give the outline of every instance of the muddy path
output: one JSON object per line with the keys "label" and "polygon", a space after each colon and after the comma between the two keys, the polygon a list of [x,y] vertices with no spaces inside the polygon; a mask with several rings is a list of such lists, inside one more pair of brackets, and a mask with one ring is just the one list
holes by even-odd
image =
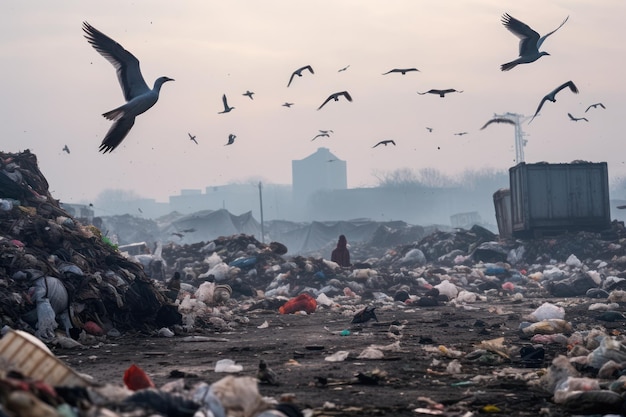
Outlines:
{"label": "muddy path", "polygon": [[[537,380],[544,370],[530,368],[520,360],[519,349],[532,343],[519,335],[519,324],[527,314],[547,300],[527,300],[517,304],[503,299],[499,302],[479,302],[466,307],[444,306],[424,308],[407,307],[396,304],[377,310],[378,322],[350,325],[351,317],[323,308],[310,315],[280,315],[273,311],[256,311],[249,314],[250,321],[233,332],[217,333],[208,330],[166,338],[139,334],[128,334],[81,351],[57,349],[53,352],[75,370],[92,376],[96,382],[121,384],[124,371],[132,364],[139,365],[151,378],[157,387],[182,377],[187,387],[203,381],[211,384],[227,374],[214,372],[215,363],[221,359],[231,359],[244,368],[238,375],[255,376],[261,359],[277,374],[280,386],[259,384],[261,395],[277,398],[284,394],[293,394],[299,407],[314,409],[314,414],[340,416],[377,415],[420,416],[416,409],[434,408],[428,402],[439,403],[447,416],[472,411],[478,413],[490,410],[492,415],[536,416],[543,410],[554,416],[569,414],[551,402],[550,394],[529,385],[526,380]],[[510,355],[491,354],[478,358],[469,355],[481,342],[501,337]],[[388,346],[398,341],[400,349],[385,351],[382,359],[359,359],[358,355],[369,345]],[[554,355],[567,353],[567,346],[545,345],[546,354],[542,367],[548,367]],[[324,359],[340,351],[350,351],[348,358],[338,362],[330,362]],[[454,373],[448,368],[456,356],[461,368]],[[189,342],[190,338],[207,340]]]}

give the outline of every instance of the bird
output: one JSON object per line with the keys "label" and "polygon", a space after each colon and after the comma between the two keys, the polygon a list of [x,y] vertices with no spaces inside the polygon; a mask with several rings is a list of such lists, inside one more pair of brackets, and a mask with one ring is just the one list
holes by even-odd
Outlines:
{"label": "bird", "polygon": [[338,72],[342,72],[347,70],[350,66],[351,65],[348,65],[344,67],[339,69]]}
{"label": "bird", "polygon": [[252,101],[253,99],[253,94],[255,94],[255,93],[248,90],[246,92],[241,95],[248,96]]}
{"label": "bird", "polygon": [[198,144],[197,139],[196,141],[196,136],[194,135],[190,135],[192,134],[188,133],[190,140],[197,144]]}
{"label": "bird", "polygon": [[293,103],[286,102],[281,105],[288,108],[289,108],[295,103]]}
{"label": "bird", "polygon": [[427,129],[429,133],[432,133],[433,129],[434,128],[428,127],[425,128]]}
{"label": "bird", "polygon": [[231,145],[234,143],[236,137],[237,136],[233,134],[229,134],[228,141],[224,146]]}
{"label": "bird", "polygon": [[459,132],[453,134],[455,135],[462,136],[468,134],[468,132],[467,132],[463,131],[465,132]]}
{"label": "bird", "polygon": [[508,71],[520,64],[532,63],[545,55],[550,55],[548,52],[542,51],[540,53],[539,49],[547,37],[554,33],[565,24],[569,17],[568,15],[563,22],[554,30],[541,37],[540,35],[526,24],[505,13],[502,17],[502,23],[507,29],[520,39],[519,46],[519,57],[512,61],[501,65],[501,71]]}
{"label": "bird", "polygon": [[306,70],[310,71],[311,74],[314,74],[314,70],[313,69],[310,65],[306,65],[296,70],[291,74],[287,87],[289,87],[294,77],[295,76],[302,77],[302,73],[305,69]]}
{"label": "bird", "polygon": [[462,90],[448,89],[442,90],[436,89],[432,89],[430,90],[422,93],[418,91],[417,93],[421,95],[429,94],[437,94],[442,98],[446,95],[444,94],[456,92],[460,93],[464,92]]}
{"label": "bird", "polygon": [[319,130],[320,133],[325,133],[323,134],[330,133],[334,133],[334,131],[329,129],[330,130]]}
{"label": "bird", "polygon": [[391,144],[395,146],[396,144],[394,140],[382,140],[373,146],[372,148],[374,148],[380,145],[383,145],[388,146],[386,145]]}
{"label": "bird", "polygon": [[220,114],[227,113],[234,109],[234,107],[230,107],[227,102],[227,98],[225,94],[223,94],[222,101],[223,101],[224,109],[223,111],[217,113]]}
{"label": "bird", "polygon": [[259,363],[256,377],[261,384],[265,384],[278,386],[279,384],[277,376],[274,371],[269,368],[264,360],[261,359]]}
{"label": "bird", "polygon": [[407,68],[401,69],[395,68],[393,69],[388,71],[382,74],[382,75],[386,75],[392,73],[401,73],[402,75],[406,75],[407,72],[415,72],[415,71],[419,72],[420,71],[416,68]]}
{"label": "bird", "polygon": [[86,22],[83,22],[84,35],[93,48],[98,52],[114,66],[126,103],[123,105],[103,114],[106,119],[115,121],[106,134],[98,150],[104,153],[111,152],[123,141],[135,123],[135,118],[155,105],[158,100],[161,87],[166,82],[175,80],[165,76],[156,79],[152,89],[148,87],[141,73],[139,60],[121,45]]}
{"label": "bird", "polygon": [[567,114],[571,121],[575,121],[576,122],[582,120],[588,122],[588,119],[584,117],[579,118],[575,117],[570,113],[567,113]]}
{"label": "bird", "polygon": [[484,130],[486,127],[493,123],[503,123],[515,125],[516,124],[515,121],[512,120],[507,118],[492,118],[481,127],[480,130]]}
{"label": "bird", "polygon": [[350,103],[352,101],[352,97],[350,95],[347,91],[343,91],[341,92],[337,92],[332,94],[319,106],[317,110],[320,110],[325,104],[331,100],[338,101],[340,96],[344,96]]}
{"label": "bird", "polygon": [[568,88],[574,93],[579,93],[578,89],[574,83],[571,80],[566,82],[559,86],[543,97],[535,113],[528,123],[530,123],[537,115],[546,101],[556,102],[556,94],[562,90]]}
{"label": "bird", "polygon": [[599,105],[602,109],[606,109],[606,107],[601,103],[596,103],[589,106],[588,107],[585,111],[585,113],[589,111],[592,108],[596,109]]}
{"label": "bird", "polygon": [[70,151],[67,145],[65,145],[62,150],[63,151],[64,151],[69,154],[70,154]]}
{"label": "bird", "polygon": [[310,140],[312,141],[319,137],[327,137],[331,136],[327,133],[319,133],[321,134],[317,134],[313,139]]}
{"label": "bird", "polygon": [[351,322],[353,324],[365,323],[372,319],[378,322],[375,312],[376,307],[367,306],[355,314]]}

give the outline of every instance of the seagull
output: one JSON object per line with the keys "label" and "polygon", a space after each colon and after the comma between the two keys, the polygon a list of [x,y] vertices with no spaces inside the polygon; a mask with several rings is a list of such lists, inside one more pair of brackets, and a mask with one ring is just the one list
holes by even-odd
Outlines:
{"label": "seagull", "polygon": [[372,148],[374,148],[380,145],[383,145],[388,146],[386,145],[391,144],[395,146],[396,144],[394,140],[383,140],[374,145]]}
{"label": "seagull", "polygon": [[425,128],[427,129],[429,133],[432,133],[433,129],[434,128],[428,127]]}
{"label": "seagull", "polygon": [[317,134],[313,139],[310,140],[312,141],[319,137],[327,137],[331,136],[327,133],[319,133],[321,134]]}
{"label": "seagull", "polygon": [[582,120],[588,122],[588,119],[584,117],[578,118],[574,117],[571,113],[567,113],[567,114],[571,121],[575,121],[576,122]]}
{"label": "seagull", "polygon": [[234,109],[234,107],[230,107],[227,102],[227,98],[225,94],[223,94],[222,101],[223,101],[224,109],[223,111],[217,113],[220,114],[227,113]]}
{"label": "seagull", "polygon": [[551,55],[544,51],[539,52],[539,49],[546,38],[562,27],[568,21],[569,16],[554,30],[541,37],[537,32],[524,23],[514,18],[507,13],[502,16],[502,23],[507,29],[520,39],[519,48],[519,57],[512,61],[501,65],[501,70],[506,71],[510,70],[519,64],[531,63],[539,59],[542,55]]}
{"label": "seagull", "polygon": [[589,111],[592,108],[596,109],[599,105],[602,109],[606,109],[606,107],[601,103],[597,103],[590,105],[585,111],[585,113]]}
{"label": "seagull", "polygon": [[188,133],[190,140],[197,144],[199,143],[196,140],[196,136],[194,135],[190,135],[192,134]]}
{"label": "seagull", "polygon": [[350,66],[351,65],[348,65],[338,70],[338,72],[342,72],[347,70]]}
{"label": "seagull", "polygon": [[295,103],[293,103],[286,102],[281,105],[288,108],[289,108]]}
{"label": "seagull", "polygon": [[453,134],[455,135],[462,136],[468,134],[468,132],[467,132],[463,131],[465,132],[459,132]]}
{"label": "seagull", "polygon": [[419,72],[419,70],[415,68],[411,68],[399,69],[395,68],[391,70],[382,74],[382,75],[386,75],[390,73],[401,73],[402,75],[406,75],[407,72],[412,72],[416,71]]}
{"label": "seagull", "polygon": [[104,153],[111,152],[118,146],[127,135],[134,124],[136,116],[140,115],[155,105],[158,100],[161,87],[165,82],[175,80],[164,76],[155,80],[152,90],[148,87],[141,73],[138,59],[131,53],[125,49],[121,45],[86,22],[83,22],[83,29],[85,37],[92,46],[97,51],[115,67],[118,79],[127,103],[103,114],[105,118],[114,122],[101,143],[99,150]]}
{"label": "seagull", "polygon": [[343,91],[341,92],[337,92],[332,94],[319,106],[317,110],[320,110],[325,104],[331,100],[338,101],[340,96],[344,96],[350,103],[352,101],[352,97],[350,95],[347,91]]}
{"label": "seagull", "polygon": [[515,121],[512,120],[507,118],[492,118],[492,119],[485,123],[480,129],[481,130],[483,130],[488,126],[493,123],[503,123],[515,125],[516,124]]}
{"label": "seagull", "polygon": [[307,70],[309,70],[311,74],[314,74],[314,72],[313,68],[309,65],[305,66],[304,66],[294,71],[291,75],[287,87],[289,87],[295,75],[296,76],[302,77],[302,71]]}
{"label": "seagull", "polygon": [[255,94],[255,93],[248,90],[246,92],[241,95],[248,96],[252,101],[253,99],[253,94]]}
{"label": "seagull", "polygon": [[417,93],[421,95],[429,94],[437,94],[442,98],[446,95],[444,94],[456,92],[460,93],[464,92],[462,90],[448,89],[442,90],[436,89],[432,89],[430,90],[422,93],[418,91]]}
{"label": "seagull", "polygon": [[537,115],[546,101],[556,102],[556,94],[562,90],[569,87],[569,88],[574,94],[579,92],[575,84],[571,80],[564,83],[543,97],[535,113],[528,123],[530,123]]}
{"label": "seagull", "polygon": [[229,134],[228,141],[224,146],[231,145],[234,143],[236,137],[237,136],[233,134]]}
{"label": "seagull", "polygon": [[68,152],[66,153],[70,154],[70,151],[67,145],[65,145],[62,150],[63,151]]}

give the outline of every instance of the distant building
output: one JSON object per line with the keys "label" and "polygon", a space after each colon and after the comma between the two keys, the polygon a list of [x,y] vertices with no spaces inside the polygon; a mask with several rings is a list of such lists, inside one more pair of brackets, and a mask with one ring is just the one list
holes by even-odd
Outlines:
{"label": "distant building", "polygon": [[346,161],[340,159],[330,152],[328,148],[321,147],[314,153],[303,159],[292,161],[292,181],[294,205],[299,206],[306,205],[308,199],[314,194],[319,191],[324,191],[343,190],[347,189],[347,166]]}
{"label": "distant building", "polygon": [[85,219],[89,223],[93,223],[94,214],[94,210],[90,206],[83,204],[78,204],[62,203],[61,201],[60,205],[65,211],[73,217],[77,219]]}
{"label": "distant building", "polygon": [[[183,189],[179,195],[169,197],[169,205],[171,210],[184,214],[205,210],[218,210],[225,209],[234,214],[240,214],[252,211],[253,215],[260,219],[259,183],[241,183],[215,186],[207,186],[204,191],[197,189]],[[290,205],[285,203],[291,201],[291,186],[287,185],[267,184],[262,184],[264,209],[266,218],[275,218],[290,217]]]}

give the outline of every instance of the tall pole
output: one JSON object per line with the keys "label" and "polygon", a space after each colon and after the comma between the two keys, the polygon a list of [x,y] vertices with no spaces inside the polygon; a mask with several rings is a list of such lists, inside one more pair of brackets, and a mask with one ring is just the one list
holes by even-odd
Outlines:
{"label": "tall pole", "polygon": [[516,153],[515,162],[518,163],[524,162],[524,147],[528,141],[523,137],[526,135],[523,131],[520,124],[528,118],[524,115],[513,113],[508,112],[502,115],[494,114],[495,117],[506,118],[514,122],[515,126],[515,151]]}
{"label": "tall pole", "polygon": [[263,212],[262,191],[262,184],[260,180],[258,186],[259,190],[259,194],[260,210],[261,230],[261,243],[264,243],[264,221]]}

